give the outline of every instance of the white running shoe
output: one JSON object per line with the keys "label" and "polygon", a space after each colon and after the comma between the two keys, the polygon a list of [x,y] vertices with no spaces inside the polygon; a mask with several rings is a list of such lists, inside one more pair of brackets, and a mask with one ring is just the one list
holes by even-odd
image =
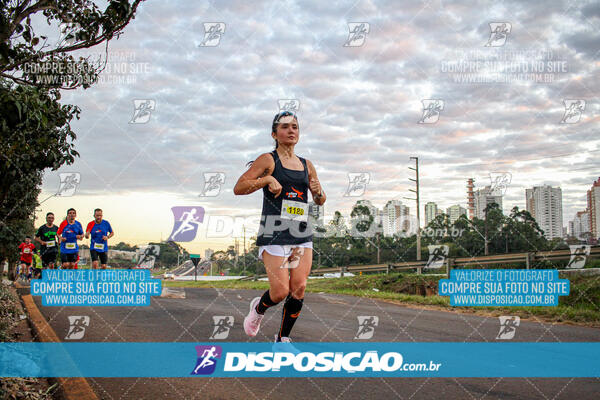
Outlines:
{"label": "white running shoe", "polygon": [[295,354],[299,354],[300,352],[297,348],[292,345],[292,340],[288,337],[281,337],[281,341],[277,341],[278,336],[276,333],[274,336],[274,343],[272,347],[273,352],[287,352]]}
{"label": "white running shoe", "polygon": [[256,336],[259,330],[261,322],[264,316],[256,312],[256,305],[260,302],[260,297],[255,297],[250,303],[250,310],[248,315],[244,319],[243,325],[246,334],[252,337]]}

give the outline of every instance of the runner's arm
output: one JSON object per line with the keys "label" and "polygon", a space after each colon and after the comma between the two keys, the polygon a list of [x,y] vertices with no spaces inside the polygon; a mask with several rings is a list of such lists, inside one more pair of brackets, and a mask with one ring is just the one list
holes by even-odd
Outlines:
{"label": "runner's arm", "polygon": [[42,245],[45,245],[45,241],[43,241],[40,239],[41,235],[41,227],[37,232],[35,236],[34,240]]}
{"label": "runner's arm", "polygon": [[313,199],[316,205],[323,205],[326,200],[326,196],[321,186],[317,176],[316,170],[314,166],[311,161],[307,159],[307,163],[309,175],[309,188],[313,196]]}
{"label": "runner's arm", "polygon": [[79,240],[83,240],[84,236],[84,234],[83,230],[81,226],[81,224],[79,224],[79,231],[80,233],[75,237]]}
{"label": "runner's arm", "polygon": [[65,240],[62,235],[62,233],[66,225],[66,220],[64,220],[60,225],[57,231],[57,236],[59,240],[59,244],[60,243]]}
{"label": "runner's arm", "polygon": [[86,228],[85,237],[87,240],[90,236],[90,234],[92,230],[94,225],[94,221],[90,221],[92,222],[89,222]]}
{"label": "runner's arm", "polygon": [[246,172],[240,176],[233,190],[235,195],[246,195],[254,192],[268,185],[272,179],[271,174],[274,167],[274,162],[272,156],[268,153],[264,153],[257,158]]}

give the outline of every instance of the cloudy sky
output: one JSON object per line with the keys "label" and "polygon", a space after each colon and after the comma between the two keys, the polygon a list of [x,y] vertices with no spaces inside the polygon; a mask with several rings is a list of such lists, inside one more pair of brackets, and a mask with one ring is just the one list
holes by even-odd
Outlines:
{"label": "cloudy sky", "polygon": [[[73,123],[81,156],[73,165],[46,174],[40,200],[46,199],[58,190],[61,172],[80,172],[80,186],[73,197],[51,197],[42,204],[38,219],[49,210],[61,215],[74,205],[82,222],[90,221],[93,207],[102,207],[118,235],[112,240],[140,244],[169,237],[173,224],[172,206],[202,206],[209,216],[249,217],[260,213],[263,195],[233,196],[232,189],[248,161],[274,148],[269,127],[281,99],[299,100],[300,141],[295,153],[313,161],[327,195],[326,216],[338,210],[348,214],[356,199],[369,199],[380,209],[389,199],[399,199],[415,210],[411,197],[411,156],[419,156],[422,204],[432,200],[444,209],[456,203],[466,207],[466,179],[473,177],[477,188],[490,184],[490,173],[508,172],[512,177],[504,198],[504,210],[524,205],[525,188],[545,184],[563,188],[564,226],[578,210],[585,209],[585,192],[600,175],[598,122],[600,83],[600,4],[549,0],[542,5],[505,1],[448,2],[439,0],[407,3],[358,1],[244,2],[147,1],[119,39],[110,42],[108,63],[99,84],[87,90],[65,92],[62,101],[82,107],[81,119]],[[201,230],[194,241],[184,245],[190,250],[219,249],[233,243],[233,233],[224,238],[207,237]],[[202,197],[205,172],[224,172],[226,181],[216,197]],[[362,197],[344,196],[349,184],[348,173],[365,172],[371,177]],[[134,116],[134,100],[150,100],[151,114],[147,121]],[[564,100],[585,100],[585,109],[565,120]],[[423,120],[423,100],[440,100],[440,114]],[[225,33],[206,42],[205,23],[221,23]],[[358,23],[364,23],[363,37],[348,34]],[[490,29],[503,22],[505,35],[492,36]],[[258,227],[251,221],[248,230]]]}

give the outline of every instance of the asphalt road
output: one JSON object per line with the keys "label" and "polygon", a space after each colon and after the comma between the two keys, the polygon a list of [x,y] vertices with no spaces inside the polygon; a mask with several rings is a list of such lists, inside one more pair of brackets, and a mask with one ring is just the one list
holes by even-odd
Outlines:
{"label": "asphalt road", "polygon": [[[385,398],[418,399],[595,399],[600,391],[600,379],[510,378],[325,378],[88,378],[99,397],[105,399],[307,399],[374,399]],[[60,338],[64,341],[69,329],[68,316],[89,316],[90,322],[81,341],[92,342],[198,342],[215,341],[213,316],[233,316],[233,327],[223,341],[272,341],[280,322],[281,304],[268,311],[258,336],[251,339],[244,334],[242,324],[250,299],[262,293],[255,290],[195,289],[174,289],[168,298],[153,298],[149,307],[42,307],[39,297],[34,298],[40,309]],[[294,341],[354,341],[359,329],[358,316],[377,316],[379,321],[369,341],[428,342],[496,342],[500,327],[498,318],[401,306],[377,300],[337,295],[308,293],[302,313],[292,333]],[[546,323],[533,319],[520,321],[512,341],[573,342],[600,341],[600,329]],[[475,353],[464,357],[478,357]]]}

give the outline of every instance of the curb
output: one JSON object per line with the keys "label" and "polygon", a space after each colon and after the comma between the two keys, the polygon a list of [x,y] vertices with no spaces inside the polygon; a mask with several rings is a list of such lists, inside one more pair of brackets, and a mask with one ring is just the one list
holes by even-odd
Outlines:
{"label": "curb", "polygon": [[[33,329],[41,342],[61,342],[57,335],[40,312],[31,295],[23,295],[21,297],[30,319]],[[63,377],[55,377],[61,389],[66,400],[98,400],[97,396],[86,379],[82,377],[65,378]]]}

